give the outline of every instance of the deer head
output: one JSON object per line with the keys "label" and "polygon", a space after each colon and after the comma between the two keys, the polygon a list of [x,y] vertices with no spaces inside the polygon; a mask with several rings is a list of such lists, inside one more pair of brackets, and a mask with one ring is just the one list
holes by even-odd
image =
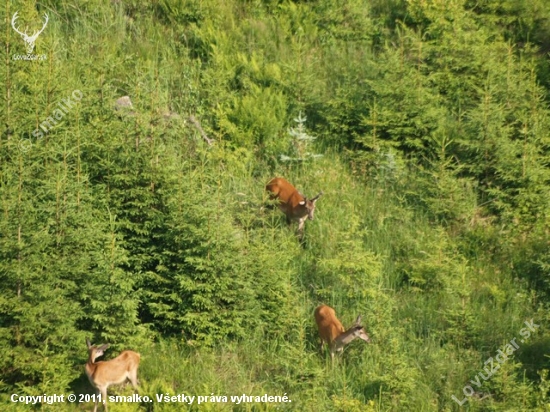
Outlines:
{"label": "deer head", "polygon": [[18,30],[15,24],[18,17],[18,11],[13,16],[11,23],[13,28],[17,33],[21,35],[26,44],[26,48],[27,54],[32,54],[35,46],[35,42],[39,35],[45,28],[48,22],[49,18],[47,14],[44,14],[45,20],[43,27],[38,31],[37,31],[31,36],[27,35],[26,31],[22,32]]}
{"label": "deer head", "polygon": [[101,398],[104,407],[104,411],[108,412],[107,401],[107,390],[109,386],[123,383],[129,379],[134,388],[138,389],[138,382],[137,375],[140,359],[140,354],[130,350],[126,350],[120,353],[116,358],[106,361],[96,361],[97,358],[103,355],[104,351],[109,347],[109,343],[98,346],[92,345],[88,338],[86,340],[89,356],[85,368],[86,374],[90,382],[97,390],[97,396],[95,400],[94,412],[97,412],[99,399]]}
{"label": "deer head", "polygon": [[350,328],[346,330],[336,316],[334,309],[326,305],[322,305],[316,308],[314,316],[319,330],[319,334],[321,341],[321,352],[324,344],[328,344],[332,360],[334,360],[334,355],[343,351],[343,348],[352,341],[358,338],[370,344],[370,338],[365,329],[361,324],[361,316],[357,317],[355,322]]}

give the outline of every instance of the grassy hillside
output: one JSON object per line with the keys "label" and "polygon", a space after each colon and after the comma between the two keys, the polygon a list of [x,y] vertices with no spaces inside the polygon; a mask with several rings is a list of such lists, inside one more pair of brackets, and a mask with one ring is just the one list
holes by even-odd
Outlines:
{"label": "grassy hillside", "polygon": [[[103,359],[112,359],[124,348],[141,353],[139,395],[152,401],[108,403],[111,411],[457,411],[548,411],[548,371],[548,225],[550,221],[548,75],[545,52],[550,34],[546,2],[390,1],[151,1],[93,1],[3,2],[0,33],[6,52],[1,70],[3,104],[0,155],[0,397],[1,410],[90,411],[92,388],[83,371],[87,358],[85,339],[112,344]],[[324,191],[301,242],[278,209],[270,207],[265,185],[274,176],[283,176],[309,197]],[[346,327],[360,314],[373,342],[353,341],[332,364],[328,353],[320,354],[313,311],[320,303],[332,306]],[[37,30],[47,12],[49,24],[36,40],[37,61],[12,58],[26,53],[24,42],[10,25],[17,10],[21,29]],[[11,396],[81,394],[86,402],[26,405]],[[238,401],[230,398],[268,394],[292,402]],[[156,399],[180,394],[196,397],[192,404]],[[131,397],[132,388],[111,387],[108,393]],[[115,103],[129,95],[131,108]]]}

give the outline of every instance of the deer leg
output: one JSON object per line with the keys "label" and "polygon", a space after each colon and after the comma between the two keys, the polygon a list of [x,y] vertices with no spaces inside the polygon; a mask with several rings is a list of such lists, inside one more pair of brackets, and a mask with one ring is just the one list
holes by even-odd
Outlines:
{"label": "deer leg", "polygon": [[102,402],[104,407],[104,411],[107,412],[108,412],[107,401],[107,387],[103,387],[102,389],[101,387]]}
{"label": "deer leg", "polygon": [[323,355],[323,352],[324,342],[322,338],[320,340],[319,350],[321,355]]}
{"label": "deer leg", "polygon": [[304,234],[305,218],[301,218],[303,219],[300,219],[298,224],[297,235],[299,240],[303,247],[305,245],[304,240]]}
{"label": "deer leg", "polygon": [[97,395],[95,399],[93,412],[96,412],[97,410],[98,404],[99,394],[99,390],[98,390],[96,395]]}
{"label": "deer leg", "polygon": [[331,356],[331,360],[332,364],[334,362],[335,352],[337,352],[337,348],[335,344],[335,342],[334,342],[329,346]]}
{"label": "deer leg", "polygon": [[129,376],[128,377],[134,389],[137,389],[138,387],[139,382],[137,378],[137,369],[134,371],[130,372]]}

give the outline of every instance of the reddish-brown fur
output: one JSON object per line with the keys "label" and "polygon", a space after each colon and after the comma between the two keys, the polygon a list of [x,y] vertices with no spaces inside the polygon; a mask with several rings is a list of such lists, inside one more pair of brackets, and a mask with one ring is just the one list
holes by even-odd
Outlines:
{"label": "reddish-brown fur", "polygon": [[301,233],[306,219],[313,220],[314,217],[315,203],[322,194],[322,192],[313,198],[312,199],[308,199],[299,192],[293,185],[283,178],[279,177],[274,178],[267,184],[266,189],[271,195],[271,199],[278,199],[279,203],[278,205],[280,209],[287,216],[287,222],[297,221],[299,225],[298,229]]}
{"label": "reddish-brown fur", "polygon": [[358,338],[368,343],[370,339],[365,329],[361,325],[361,316],[358,316],[353,326],[346,330],[336,316],[334,309],[326,305],[321,305],[315,309],[314,315],[318,328],[321,342],[320,349],[322,350],[325,343],[329,346],[331,357],[334,360],[334,354],[342,351],[345,345]]}
{"label": "reddish-brown fur", "polygon": [[[138,384],[137,375],[140,359],[140,354],[130,350],[125,350],[117,357],[108,361],[95,361],[96,358],[103,355],[103,352],[107,349],[109,345],[93,346],[87,339],[87,344],[89,352],[89,357],[85,367],[86,373],[92,385],[98,390],[98,394],[102,394],[102,399],[105,411],[107,412],[107,405],[106,401],[107,395],[107,390],[109,386],[123,383],[129,379],[135,389]],[[94,412],[96,412],[98,403],[96,398]]]}
{"label": "reddish-brown fur", "polygon": [[342,324],[336,316],[334,309],[326,305],[321,305],[315,309],[315,318],[318,328],[322,346],[325,343],[330,346],[335,339],[340,335],[346,331]]}

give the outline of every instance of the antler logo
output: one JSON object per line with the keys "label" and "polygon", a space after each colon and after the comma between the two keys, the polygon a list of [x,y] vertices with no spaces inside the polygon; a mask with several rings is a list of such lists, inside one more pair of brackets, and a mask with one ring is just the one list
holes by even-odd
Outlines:
{"label": "antler logo", "polygon": [[13,16],[11,23],[13,28],[17,33],[21,35],[26,44],[26,49],[28,55],[32,54],[35,46],[35,42],[40,34],[45,28],[48,22],[49,18],[47,14],[44,14],[45,20],[43,27],[39,31],[35,32],[32,36],[27,35],[26,31],[22,32],[18,30],[15,24],[18,17],[18,11]]}

